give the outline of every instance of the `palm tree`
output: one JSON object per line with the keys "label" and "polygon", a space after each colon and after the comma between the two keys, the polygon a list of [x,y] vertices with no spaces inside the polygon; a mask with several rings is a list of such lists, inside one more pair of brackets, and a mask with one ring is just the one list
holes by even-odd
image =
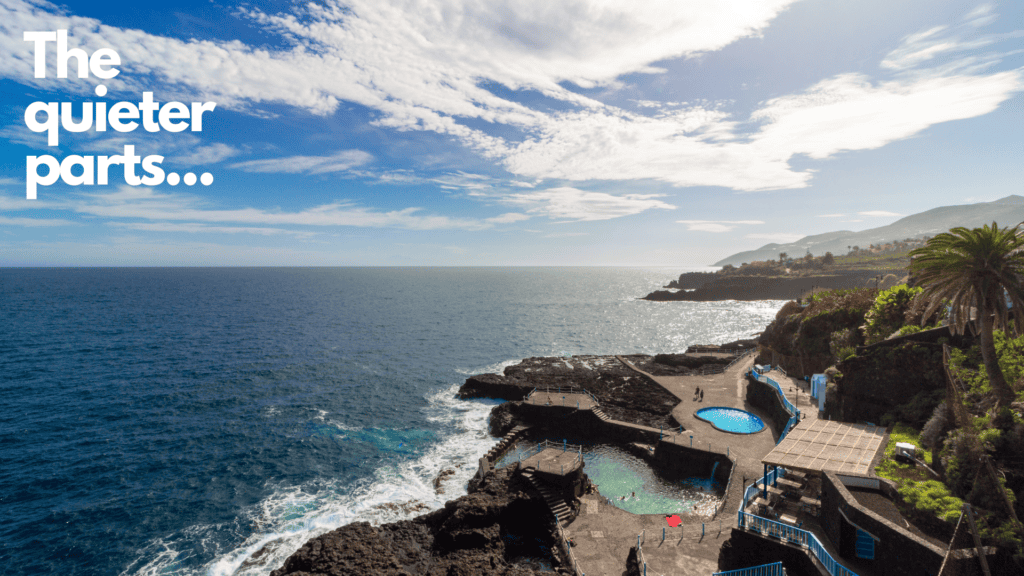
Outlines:
{"label": "palm tree", "polygon": [[952,333],[963,333],[968,323],[973,321],[979,335],[983,362],[999,406],[1005,406],[1014,400],[1014,391],[1007,383],[998,362],[993,335],[995,329],[1008,330],[1012,326],[1019,334],[1024,324],[1024,237],[1017,227],[1000,229],[994,221],[991,226],[971,229],[958,227],[929,239],[925,245],[912,251],[910,268],[931,302],[923,318],[929,318],[939,307],[948,303],[951,307],[948,321]]}

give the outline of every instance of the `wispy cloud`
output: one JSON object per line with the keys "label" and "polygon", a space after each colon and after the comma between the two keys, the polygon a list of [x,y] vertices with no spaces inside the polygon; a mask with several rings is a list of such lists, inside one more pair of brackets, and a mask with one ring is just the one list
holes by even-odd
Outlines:
{"label": "wispy cloud", "polygon": [[195,234],[196,233],[253,234],[266,236],[279,235],[289,235],[302,238],[312,237],[315,233],[302,230],[293,230],[278,228],[231,226],[210,226],[198,223],[150,222],[108,222],[107,225],[118,228],[150,232],[166,232]]}
{"label": "wispy cloud", "polygon": [[346,171],[369,162],[374,158],[370,154],[360,150],[344,150],[331,155],[321,156],[295,156],[258,160],[254,160],[231,164],[230,168],[241,170],[246,172],[267,173],[294,173],[321,174]]}
{"label": "wispy cloud", "polygon": [[0,225],[4,225],[28,227],[56,227],[73,226],[78,225],[78,223],[64,219],[26,218],[28,217],[8,217],[0,216]]}
{"label": "wispy cloud", "polygon": [[676,207],[657,199],[661,195],[627,194],[618,196],[601,192],[592,192],[569,187],[560,187],[526,193],[512,194],[504,198],[504,201],[525,207],[528,213],[542,215],[555,219],[578,221],[590,221],[605,220],[634,215],[652,209],[674,209]]}
{"label": "wispy cloud", "polygon": [[772,242],[784,244],[794,242],[804,237],[805,235],[794,233],[754,233],[745,235],[745,238],[764,240],[768,240]]}
{"label": "wispy cloud", "polygon": [[864,211],[858,212],[858,215],[864,216],[875,217],[899,217],[903,214],[880,210],[874,210],[872,211]]}
{"label": "wispy cloud", "polygon": [[497,224],[506,224],[513,223],[530,219],[532,217],[526,214],[510,212],[498,216],[485,219],[486,222]]}
{"label": "wispy cloud", "polygon": [[717,233],[728,232],[742,225],[760,225],[766,223],[758,220],[726,221],[694,220],[680,220],[676,223],[686,224],[688,231],[712,232]]}
{"label": "wispy cloud", "polygon": [[[67,28],[77,44],[88,50],[111,46],[123,56],[123,73],[108,84],[112,90],[133,93],[158,86],[168,97],[177,93],[214,100],[222,107],[260,115],[263,104],[281,103],[326,116],[347,101],[375,110],[377,126],[397,130],[422,130],[448,135],[509,171],[516,179],[607,180],[655,180],[678,186],[719,186],[745,191],[806,187],[814,176],[813,169],[795,169],[789,162],[796,154],[825,160],[845,151],[875,149],[913,136],[936,124],[988,114],[1024,88],[1024,71],[988,71],[1009,52],[976,53],[994,44],[996,37],[968,37],[967,32],[929,29],[908,37],[881,62],[887,77],[850,72],[823,79],[804,90],[762,102],[753,112],[720,109],[710,104],[653,107],[641,99],[642,114],[613,106],[566,86],[620,88],[625,74],[662,74],[658,62],[680,57],[694,57],[760,34],[793,0],[748,0],[708,5],[662,0],[636,5],[584,0],[562,5],[541,0],[485,2],[454,0],[397,6],[373,0],[332,0],[290,5],[294,13],[270,13],[244,8],[240,12],[266,32],[287,40],[288,48],[251,47],[239,42],[180,40],[109,26],[37,0],[8,0],[0,10],[0,77],[43,88],[55,88],[54,79],[33,79],[31,46],[21,40],[22,30]],[[239,169],[313,174],[351,169],[369,160],[301,156],[234,164]],[[536,93],[563,103],[556,112],[495,94],[487,84]],[[962,26],[975,30],[991,21],[991,8],[973,10]],[[83,81],[74,88],[85,92],[92,87]]]}

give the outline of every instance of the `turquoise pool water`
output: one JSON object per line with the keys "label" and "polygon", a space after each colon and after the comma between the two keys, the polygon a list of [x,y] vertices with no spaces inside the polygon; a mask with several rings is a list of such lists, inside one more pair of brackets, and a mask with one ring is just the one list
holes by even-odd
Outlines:
{"label": "turquoise pool water", "polygon": [[[637,514],[695,513],[710,516],[723,495],[724,485],[709,478],[687,478],[680,481],[670,481],[661,477],[642,459],[619,447],[607,445],[583,446],[584,470],[594,484],[598,485],[599,492],[618,508]],[[532,453],[537,443],[521,442],[496,463],[497,468],[517,461],[519,453]]]}
{"label": "turquoise pool water", "polygon": [[745,434],[758,432],[765,428],[764,422],[757,416],[749,412],[739,409],[723,407],[711,407],[701,409],[696,412],[697,417],[709,422],[717,428],[724,431]]}

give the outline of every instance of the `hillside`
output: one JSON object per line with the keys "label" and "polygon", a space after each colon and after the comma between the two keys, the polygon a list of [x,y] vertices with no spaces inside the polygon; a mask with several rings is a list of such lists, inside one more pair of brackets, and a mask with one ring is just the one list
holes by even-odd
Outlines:
{"label": "hillside", "polygon": [[992,202],[941,207],[905,217],[889,225],[857,232],[847,231],[837,231],[805,237],[795,242],[786,244],[768,244],[756,250],[738,253],[716,262],[715,267],[730,264],[737,266],[745,262],[777,259],[781,251],[794,256],[802,256],[809,251],[817,257],[831,251],[836,256],[846,254],[851,246],[867,247],[872,244],[884,244],[904,239],[935,235],[957,226],[975,227],[995,221],[1002,226],[1012,226],[1024,220],[1024,197],[1013,195]]}

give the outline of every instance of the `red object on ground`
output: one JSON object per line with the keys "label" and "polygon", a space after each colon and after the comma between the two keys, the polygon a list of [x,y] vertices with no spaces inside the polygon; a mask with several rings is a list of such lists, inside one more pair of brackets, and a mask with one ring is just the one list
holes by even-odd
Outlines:
{"label": "red object on ground", "polygon": [[666,517],[669,526],[674,528],[679,526],[682,521],[681,517],[678,515],[671,515]]}

